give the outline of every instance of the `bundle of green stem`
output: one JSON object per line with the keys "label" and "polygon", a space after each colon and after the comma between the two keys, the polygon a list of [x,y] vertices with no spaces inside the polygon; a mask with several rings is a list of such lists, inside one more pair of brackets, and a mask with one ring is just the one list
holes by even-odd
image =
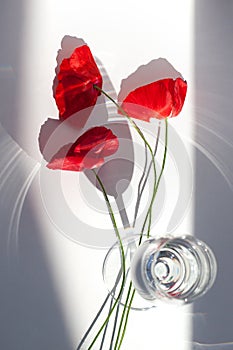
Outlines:
{"label": "bundle of green stem", "polygon": [[[93,171],[100,188],[103,194],[118,242],[121,258],[121,267],[112,291],[107,296],[96,316],[86,333],[79,344],[77,350],[80,350],[105,307],[109,298],[112,298],[107,316],[94,337],[87,349],[89,350],[94,348],[93,347],[102,333],[102,340],[99,349],[102,350],[106,340],[107,339],[106,334],[110,319],[112,318],[115,310],[115,318],[111,335],[108,347],[109,350],[120,350],[126,331],[130,312],[136,291],[133,287],[132,281],[129,282],[128,288],[124,302],[122,302],[123,294],[125,292],[126,282],[128,278],[128,271],[126,271],[126,254],[122,240],[110,202],[103,183],[97,172]],[[110,100],[127,119],[139,135],[143,142],[144,142],[146,154],[149,151],[151,159],[149,166],[147,168],[147,157],[145,157],[145,161],[144,170],[138,185],[138,195],[135,209],[135,213],[132,227],[135,225],[141,197],[152,167],[154,180],[153,191],[150,202],[140,233],[138,244],[139,246],[142,242],[143,236],[149,237],[150,235],[152,218],[152,212],[153,206],[165,166],[167,153],[168,135],[168,122],[167,118],[164,120],[165,124],[165,139],[162,164],[158,177],[156,170],[155,156],[157,151],[160,132],[160,125],[159,123],[154,152],[141,130],[130,116],[104,91],[97,86],[94,87],[98,90]],[[117,296],[116,291],[118,284],[119,286]],[[123,308],[122,312],[120,313],[120,308]],[[147,227],[146,235],[145,232]]]}

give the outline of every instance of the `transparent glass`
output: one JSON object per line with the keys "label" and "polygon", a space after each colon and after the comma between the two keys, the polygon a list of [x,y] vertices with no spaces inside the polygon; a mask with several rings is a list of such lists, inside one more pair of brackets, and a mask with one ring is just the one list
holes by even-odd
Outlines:
{"label": "transparent glass", "polygon": [[[137,292],[132,305],[132,309],[144,310],[158,305],[162,302],[185,303],[190,303],[207,292],[213,284],[216,277],[217,269],[217,264],[212,250],[203,242],[191,235],[186,235],[178,237],[144,238],[139,246],[140,235],[134,235],[124,239],[123,243],[125,254],[126,276],[127,276],[124,289],[126,294],[131,281]],[[122,271],[121,256],[118,242],[112,246],[107,254],[103,266],[103,275],[104,281],[112,295],[116,295],[120,287],[120,278]],[[121,303],[124,304],[124,294],[121,299]]]}
{"label": "transparent glass", "polygon": [[[103,266],[103,276],[104,282],[108,290],[114,298],[118,295],[121,286],[122,268],[122,262],[120,248],[117,241],[110,249],[107,254],[104,261]],[[138,235],[130,235],[122,240],[124,249],[125,257],[125,266],[126,278],[123,293],[119,302],[124,305],[129,287],[132,280],[131,279],[130,268],[131,270],[131,262],[134,255],[138,248],[138,244],[140,236]],[[151,301],[144,298],[138,293],[136,293],[132,304],[131,308],[135,310],[146,310],[155,307]]]}
{"label": "transparent glass", "polygon": [[190,235],[185,236],[164,238],[157,239],[153,238],[146,240],[143,244],[139,246],[132,259],[131,264],[131,277],[134,285],[137,291],[143,298],[156,302],[159,300],[166,301],[179,301],[185,303],[189,303],[206,293],[212,286],[216,277],[217,269],[217,265],[216,260],[212,251],[205,243]]}

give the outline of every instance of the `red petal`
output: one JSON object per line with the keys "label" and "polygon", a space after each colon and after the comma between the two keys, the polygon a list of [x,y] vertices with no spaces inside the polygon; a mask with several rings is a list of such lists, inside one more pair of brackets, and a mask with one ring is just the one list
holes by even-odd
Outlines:
{"label": "red petal", "polygon": [[55,170],[59,169],[62,170],[81,171],[83,170],[83,165],[82,167],[83,159],[84,158],[80,157],[68,156],[64,158],[59,158],[58,155],[55,155],[55,156],[47,165],[48,168]]}
{"label": "red petal", "polygon": [[181,112],[184,102],[186,96],[187,88],[187,82],[180,78],[177,78],[175,81],[173,91],[173,95],[171,90],[171,92],[173,99],[173,109],[172,116],[176,116]]}
{"label": "red petal", "polygon": [[77,144],[75,147],[74,152],[75,152],[79,153],[84,151],[88,152],[92,151],[93,153],[100,154],[100,152],[103,156],[107,156],[112,154],[115,153],[118,148],[119,144],[117,137],[113,134],[111,130],[106,128],[107,127],[95,127],[91,129],[90,129],[81,136],[80,136],[76,142]]}
{"label": "red petal", "polygon": [[163,79],[138,88],[131,92],[129,94],[124,100],[121,106],[131,117],[143,120],[148,121],[152,118],[162,119],[175,116],[179,114],[183,106],[186,94],[187,88],[187,83],[180,78],[175,79],[177,80],[169,79]]}
{"label": "red petal", "polygon": [[78,138],[74,144],[69,144],[64,146],[53,156],[52,160],[48,163],[47,167],[51,169],[56,169],[76,171],[82,171],[86,169],[92,169],[98,167],[104,163],[104,157],[111,155],[117,151],[119,144],[117,137],[112,133],[112,131],[104,127],[95,127],[88,130],[83,135]]}
{"label": "red petal", "polygon": [[77,112],[87,107],[94,106],[100,93],[92,86],[95,84],[102,88],[102,79],[101,75],[88,46],[84,44],[83,46],[76,48],[70,57],[63,60],[60,66],[60,70],[57,76],[58,80],[58,84],[56,89],[55,96],[56,103],[59,110],[60,116],[61,119],[65,119]]}
{"label": "red petal", "polygon": [[64,158],[57,158],[59,159],[54,158],[51,162],[47,164],[47,167],[53,170],[66,170],[79,172],[84,170],[87,169],[92,169],[98,167],[104,163],[104,158],[96,158],[77,156],[68,156]]}

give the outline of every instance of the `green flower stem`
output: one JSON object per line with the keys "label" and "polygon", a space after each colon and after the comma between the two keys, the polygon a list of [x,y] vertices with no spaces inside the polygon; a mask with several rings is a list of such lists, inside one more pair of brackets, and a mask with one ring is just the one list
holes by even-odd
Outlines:
{"label": "green flower stem", "polygon": [[[110,348],[108,349],[112,350],[115,336],[116,328],[118,320],[119,314],[120,309],[121,305],[124,292],[123,290],[123,293],[122,293],[118,302],[117,311],[116,309],[115,317],[114,321],[112,334],[111,339]],[[128,277],[129,269],[128,269],[126,275],[126,277],[125,284]],[[127,255],[127,251],[126,254],[124,255]],[[127,249],[128,251],[128,246]]]}
{"label": "green flower stem", "polygon": [[[148,159],[147,161],[147,145],[145,144],[144,143],[145,147],[145,161],[143,171],[140,180],[138,184],[137,198],[136,202],[135,207],[134,217],[132,227],[135,227],[137,217],[140,204],[140,202],[143,190],[144,190],[144,187],[143,187],[147,179],[146,172]],[[143,182],[144,179],[144,184]]]}
{"label": "green flower stem", "polygon": [[108,322],[119,300],[124,289],[125,283],[125,258],[123,245],[113,212],[109,199],[103,184],[100,178],[94,169],[93,171],[100,186],[102,190],[108,209],[109,213],[115,232],[118,239],[120,248],[122,263],[122,281],[120,289],[117,297],[107,317],[100,328],[93,340],[88,349],[89,350],[92,348],[96,341],[99,336]]}
{"label": "green flower stem", "polygon": [[117,350],[120,350],[120,348],[122,344],[125,334],[128,321],[129,314],[131,309],[132,304],[135,294],[136,290],[134,289],[133,289],[130,301],[128,307],[127,313],[126,314],[124,326],[120,341],[119,345]]}
{"label": "green flower stem", "polygon": [[[139,240],[139,245],[140,245],[145,228],[148,217],[151,215],[152,209],[153,204],[156,196],[161,179],[165,166],[167,154],[168,138],[168,120],[166,117],[165,122],[165,140],[164,153],[162,165],[160,173],[156,184],[155,185],[153,193],[151,202],[148,210],[142,227],[140,241]],[[149,218],[149,225],[147,235],[148,237],[149,235],[151,223],[151,221]]]}
{"label": "green flower stem", "polygon": [[[149,237],[150,233],[151,222],[152,216],[152,206],[155,199],[159,184],[165,167],[167,153],[168,137],[168,121],[169,120],[165,119],[165,140],[164,153],[162,165],[160,173],[158,179],[157,183],[155,186],[155,190],[152,197],[152,203],[148,210],[143,226],[139,242],[139,246],[141,243],[142,237],[148,217],[149,221],[147,233],[147,237]],[[133,291],[128,305],[128,302],[130,293],[132,286],[132,281],[129,286],[128,291],[127,298],[125,303],[123,312],[120,324],[120,328],[122,327],[123,320],[125,316],[125,318],[124,326],[120,341],[118,348],[115,347],[114,350],[119,350],[123,341],[125,334],[128,321],[129,314],[134,297],[135,293],[135,288]],[[128,309],[126,315],[125,314],[125,312],[128,307]],[[119,329],[118,334],[119,335],[120,331],[122,329]]]}
{"label": "green flower stem", "polygon": [[[154,186],[153,193],[150,205],[148,211],[151,211],[155,196],[157,191],[156,186],[156,170],[155,163],[154,154],[150,145],[146,139],[144,135],[133,119],[128,115],[125,111],[114,99],[98,86],[94,84],[94,88],[99,91],[108,98],[129,121],[135,129],[142,139],[147,146],[150,152],[153,166],[154,176],[154,182],[155,180]],[[144,225],[145,224],[146,226],[146,222],[148,217],[148,215],[147,214]],[[141,241],[143,233],[142,231],[141,233],[141,237],[140,241]],[[145,228],[144,226],[143,230],[143,232]]]}
{"label": "green flower stem", "polygon": [[[106,337],[107,332],[109,324],[109,322],[107,322],[104,328],[102,337],[100,346],[100,350],[104,349],[103,348]],[[115,294],[113,293],[112,297],[111,295],[111,300],[109,308],[109,312],[111,311],[114,300],[114,298]]]}
{"label": "green flower stem", "polygon": [[88,336],[94,325],[98,319],[103,310],[106,305],[107,302],[111,295],[111,292],[109,292],[103,303],[97,313],[94,319],[84,335],[81,340],[76,350],[80,350],[82,346],[86,340]]}
{"label": "green flower stem", "polygon": [[[148,179],[152,164],[152,160],[151,159],[148,169],[146,174],[146,170],[147,162],[146,160],[143,172],[143,173],[138,186],[138,194],[135,209],[134,219],[133,224],[133,228],[135,225],[137,216],[139,208],[142,195],[146,184]],[[155,147],[153,155],[154,159],[155,157],[157,152],[159,139],[160,137],[161,122],[159,122],[158,131],[157,131]],[[145,149],[146,159],[147,157],[147,146]],[[157,180],[157,178],[155,178],[155,183]],[[143,178],[144,180],[143,184],[142,185]]]}
{"label": "green flower stem", "polygon": [[126,310],[127,309],[127,305],[129,300],[132,287],[132,282],[130,282],[130,283],[127,294],[126,301],[125,299],[124,307],[120,322],[118,330],[117,337],[115,343],[114,350],[117,350],[117,346],[120,338],[121,333],[121,329],[123,324],[124,319]]}
{"label": "green flower stem", "polygon": [[148,225],[147,234],[147,238],[149,238],[150,234],[151,225],[152,219],[152,209],[149,213]]}
{"label": "green flower stem", "polygon": [[[106,96],[110,100],[111,100],[121,113],[127,118],[138,133],[148,148],[151,155],[154,174],[154,185],[153,192],[150,204],[144,221],[140,235],[139,244],[140,246],[142,239],[144,230],[148,219],[149,221],[147,233],[147,237],[149,237],[150,233],[151,226],[152,210],[153,205],[158,189],[159,184],[164,170],[166,159],[167,154],[168,134],[168,122],[165,118],[165,144],[163,161],[161,170],[157,182],[156,179],[156,169],[154,155],[150,145],[145,138],[143,134],[140,129],[134,121],[115,100],[110,97],[105,91],[98,87],[99,86],[94,85],[94,89],[95,88]],[[127,298],[124,307],[123,313],[121,318],[120,325],[118,332],[116,344],[114,349],[119,350],[123,341],[127,325],[129,314],[134,297],[135,293],[135,290],[133,290],[129,304],[127,306],[132,286],[131,288],[131,284],[128,289]],[[120,335],[120,333],[124,318],[125,315],[125,321],[123,330],[118,348],[116,348]],[[125,314],[127,307],[128,307],[127,313]],[[124,288],[123,285],[122,292]],[[110,315],[108,318],[109,319]]]}

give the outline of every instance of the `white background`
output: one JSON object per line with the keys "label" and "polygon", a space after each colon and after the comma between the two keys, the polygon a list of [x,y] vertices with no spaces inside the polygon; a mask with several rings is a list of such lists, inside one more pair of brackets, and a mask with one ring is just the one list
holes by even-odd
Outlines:
{"label": "white background", "polygon": [[[207,38],[201,47],[197,61],[196,51],[198,38],[195,34],[196,17],[194,1],[145,1],[138,3],[129,0],[116,2],[102,1],[20,1],[16,3],[10,0],[1,3],[1,81],[2,101],[1,114],[3,128],[1,132],[2,170],[1,174],[2,262],[1,278],[3,285],[1,296],[2,307],[1,320],[2,325],[0,343],[4,350],[18,349],[68,350],[74,349],[105,296],[105,288],[102,282],[101,269],[106,252],[83,247],[61,234],[50,220],[42,201],[38,172],[31,184],[30,173],[39,169],[41,157],[37,142],[40,127],[48,116],[57,117],[57,112],[51,89],[56,63],[56,55],[64,35],[76,36],[84,39],[94,53],[103,63],[108,72],[116,90],[120,89],[121,80],[133,72],[140,66],[160,57],[164,57],[179,71],[188,82],[188,94],[182,114],[171,123],[185,143],[191,158],[193,149],[187,139],[194,140],[195,114],[197,110],[196,86],[198,74],[210,73],[222,68],[224,57],[219,58],[214,49],[218,46],[210,32],[214,28],[203,25],[207,18],[202,17],[202,25]],[[191,324],[193,317],[190,308],[177,309],[165,307],[161,309],[142,313],[132,313],[126,337],[122,349],[172,349],[186,350],[191,348],[192,335]],[[177,229],[177,232],[193,232],[193,209],[194,197],[184,220]],[[197,330],[195,341],[214,343],[222,343],[231,341],[229,333],[220,333],[218,338],[205,337]],[[225,23],[225,39],[230,32],[230,14],[226,23],[222,14],[221,21]],[[224,1],[222,10],[226,15],[232,8],[232,2]],[[198,93],[200,108],[205,108],[206,95]],[[208,45],[212,48],[212,56],[207,59]],[[167,222],[161,221],[159,228],[165,229]],[[168,195],[171,174],[167,173]],[[202,89],[207,94],[211,83]],[[199,227],[199,236],[207,224]],[[220,130],[211,120],[214,130]],[[217,23],[219,9],[216,5]],[[54,205],[59,206],[55,197]],[[229,316],[228,325],[233,320]],[[213,3],[206,1],[211,8]],[[194,168],[194,159],[190,158]],[[182,180],[189,182],[190,178]]]}

